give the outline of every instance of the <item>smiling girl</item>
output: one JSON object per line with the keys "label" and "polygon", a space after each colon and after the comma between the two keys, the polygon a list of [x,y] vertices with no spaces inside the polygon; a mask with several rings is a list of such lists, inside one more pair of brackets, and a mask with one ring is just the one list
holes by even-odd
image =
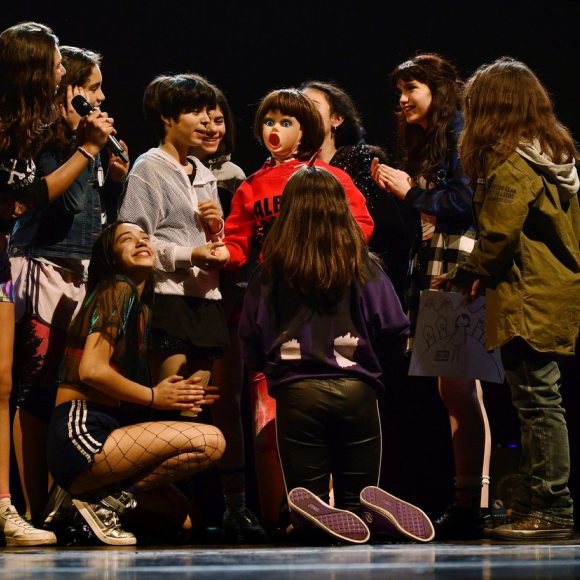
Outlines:
{"label": "smiling girl", "polygon": [[[34,528],[20,516],[12,504],[9,486],[9,476],[11,441],[10,433],[11,421],[9,403],[12,387],[12,371],[15,317],[14,298],[7,253],[7,239],[5,235],[10,233],[15,219],[26,208],[40,209],[58,198],[88,166],[90,157],[96,155],[105,144],[109,134],[113,133],[112,120],[100,111],[95,111],[80,123],[76,133],[78,149],[73,151],[68,160],[50,174],[41,176],[35,162],[46,135],[46,128],[58,118],[58,109],[55,94],[66,72],[63,66],[57,38],[48,26],[34,22],[24,22],[4,30],[0,35],[0,327],[2,331],[0,335],[0,530],[8,546],[28,546],[54,544],[56,539],[53,533]],[[31,438],[26,443],[29,448],[43,456],[45,438],[35,436],[34,432],[26,429],[22,432]],[[44,476],[40,482],[40,500],[35,507],[41,508],[49,486],[45,468]],[[31,467],[37,467],[32,460]],[[16,435],[20,431],[16,425]]]}
{"label": "smiling girl", "polygon": [[[467,176],[463,172],[457,151],[457,142],[462,126],[462,118],[459,111],[462,86],[455,69],[448,61],[435,54],[420,54],[396,67],[391,76],[399,94],[399,138],[404,154],[401,170],[379,163],[378,159],[373,160],[372,174],[378,185],[395,196],[408,206],[415,209],[420,220],[409,290],[410,319],[413,331],[420,291],[431,288],[434,278],[448,272],[472,250],[475,238],[472,211],[472,193]],[[453,503],[435,524],[437,538],[463,539],[482,536],[484,522],[480,509],[482,503],[486,508],[489,479],[490,443],[489,428],[479,383],[469,380],[439,377],[439,391],[450,417],[455,466],[455,486]]]}
{"label": "smiling girl", "polygon": [[152,274],[155,262],[155,251],[150,237],[136,224],[116,223],[105,230],[95,243],[89,268],[88,295],[70,329],[60,376],[55,409],[51,419],[48,440],[48,463],[56,483],[72,494],[74,504],[99,539],[106,544],[129,545],[136,543],[136,537],[120,528],[116,514],[119,503],[127,502],[127,495],[122,498],[117,494],[130,486],[136,491],[145,491],[187,477],[212,465],[221,457],[226,443],[216,427],[181,421],[160,421],[121,426],[117,417],[121,401],[156,409],[183,411],[201,410],[199,406],[205,403],[203,387],[197,386],[199,378],[171,375],[150,387],[147,352],[151,302],[153,298]]}
{"label": "smiling girl", "polygon": [[[24,443],[36,433],[39,440],[45,441],[47,426],[54,403],[56,374],[63,355],[65,335],[74,313],[84,299],[86,272],[93,244],[103,227],[103,210],[100,197],[104,192],[104,179],[100,156],[96,154],[58,200],[41,210],[28,210],[17,221],[10,239],[10,253],[17,325],[16,338],[15,375],[17,383],[17,410],[15,424],[15,450],[23,482],[23,490],[32,514],[37,514],[46,501],[46,454],[43,446]],[[62,46],[62,64],[67,69],[66,82],[59,85],[56,95],[62,117],[48,129],[47,141],[37,162],[40,175],[49,175],[65,163],[77,149],[75,133],[82,119],[70,105],[71,96],[84,94],[93,107],[99,108],[106,99],[102,89],[101,56],[91,51],[74,47]],[[128,164],[113,156],[109,163],[109,175],[119,188],[128,171]]]}
{"label": "smiling girl", "polygon": [[228,343],[228,334],[222,309],[218,270],[227,262],[228,253],[221,241],[223,234],[223,222],[215,178],[200,160],[190,154],[191,149],[200,146],[206,136],[210,110],[216,107],[215,92],[204,78],[190,73],[156,77],[146,88],[143,103],[145,116],[160,141],[159,146],[151,149],[137,159],[127,181],[126,189],[119,212],[119,218],[137,223],[152,237],[157,253],[155,293],[156,297],[153,320],[152,368],[156,381],[177,374],[185,376],[199,369],[210,370],[214,359],[220,356],[222,348]]}

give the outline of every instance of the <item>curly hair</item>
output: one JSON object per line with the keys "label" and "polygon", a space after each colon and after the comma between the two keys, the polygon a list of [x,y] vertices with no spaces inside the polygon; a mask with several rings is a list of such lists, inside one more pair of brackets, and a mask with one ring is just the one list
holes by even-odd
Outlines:
{"label": "curly hair", "polygon": [[58,118],[58,109],[55,98],[55,55],[58,48],[58,39],[51,29],[45,25],[33,22],[24,22],[4,30],[0,35],[0,152],[20,157],[32,157],[40,150],[44,128]]}

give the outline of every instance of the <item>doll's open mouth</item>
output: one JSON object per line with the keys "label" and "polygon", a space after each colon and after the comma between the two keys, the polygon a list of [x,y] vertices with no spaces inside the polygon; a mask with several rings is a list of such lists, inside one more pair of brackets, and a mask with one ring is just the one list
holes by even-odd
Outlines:
{"label": "doll's open mouth", "polygon": [[274,133],[272,133],[269,137],[269,141],[270,145],[276,147],[280,145],[280,138],[278,134]]}

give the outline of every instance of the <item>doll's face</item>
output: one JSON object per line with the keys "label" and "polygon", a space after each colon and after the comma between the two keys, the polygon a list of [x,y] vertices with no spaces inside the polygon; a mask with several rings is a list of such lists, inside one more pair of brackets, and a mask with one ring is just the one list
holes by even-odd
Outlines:
{"label": "doll's face", "polygon": [[419,125],[424,129],[428,128],[429,120],[428,112],[432,102],[432,94],[428,85],[415,80],[406,81],[400,80],[396,86],[400,94],[399,103],[401,111],[405,117],[407,123]]}
{"label": "doll's face", "polygon": [[271,154],[276,160],[281,162],[295,155],[296,155],[303,133],[299,122],[295,117],[281,113],[279,110],[267,112],[263,119],[262,134],[263,142]]}
{"label": "doll's face", "polygon": [[140,271],[149,271],[153,269],[155,261],[155,251],[149,236],[138,225],[129,223],[121,223],[116,227],[113,251],[118,265],[121,271],[130,276],[132,273]]}

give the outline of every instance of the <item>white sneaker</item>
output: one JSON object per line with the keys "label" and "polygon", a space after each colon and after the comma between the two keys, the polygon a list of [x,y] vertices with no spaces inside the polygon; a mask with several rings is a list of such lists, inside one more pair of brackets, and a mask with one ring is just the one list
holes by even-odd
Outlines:
{"label": "white sneaker", "polygon": [[54,545],[57,541],[55,534],[49,531],[36,528],[19,515],[17,511],[13,505],[9,505],[5,510],[0,512],[0,530],[4,535],[6,546],[33,546]]}
{"label": "white sneaker", "polygon": [[78,499],[73,499],[72,502],[99,540],[106,544],[113,545],[135,545],[138,541],[133,534],[122,529],[118,519],[118,515],[116,510],[117,506],[107,502],[108,497],[97,503],[90,503],[82,501]]}

